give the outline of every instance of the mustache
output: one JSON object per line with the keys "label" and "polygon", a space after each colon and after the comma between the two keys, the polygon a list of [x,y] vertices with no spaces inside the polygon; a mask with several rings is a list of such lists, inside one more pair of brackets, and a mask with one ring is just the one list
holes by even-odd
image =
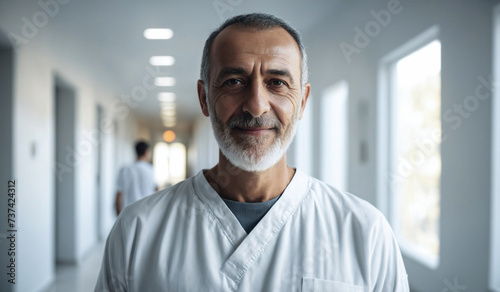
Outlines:
{"label": "mustache", "polygon": [[246,111],[242,116],[232,117],[226,124],[229,129],[239,128],[243,127],[250,128],[272,128],[276,130],[281,131],[283,127],[282,123],[275,117],[269,114],[258,117],[254,117]]}

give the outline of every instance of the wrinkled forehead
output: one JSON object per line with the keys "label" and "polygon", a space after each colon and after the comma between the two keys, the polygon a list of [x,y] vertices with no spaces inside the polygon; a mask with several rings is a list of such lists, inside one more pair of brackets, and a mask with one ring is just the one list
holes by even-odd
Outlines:
{"label": "wrinkled forehead", "polygon": [[294,39],[286,30],[279,26],[267,29],[259,29],[243,27],[238,25],[231,25],[220,32],[212,44],[209,57],[210,59],[211,74],[216,68],[232,62],[237,62],[243,58],[252,58],[252,57],[270,60],[274,58],[283,60],[290,66],[290,70],[294,72],[297,71],[300,75],[301,65],[301,56],[299,47]]}

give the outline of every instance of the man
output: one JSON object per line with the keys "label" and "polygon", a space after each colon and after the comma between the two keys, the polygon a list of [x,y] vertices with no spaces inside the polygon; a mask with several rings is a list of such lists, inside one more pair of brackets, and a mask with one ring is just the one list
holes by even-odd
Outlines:
{"label": "man", "polygon": [[142,198],[155,192],[156,187],[152,165],[149,163],[150,155],[149,145],[143,141],[138,141],[135,146],[136,155],[137,159],[135,163],[127,167],[122,168],[119,173],[117,183],[117,192],[115,200],[115,210],[117,215],[127,206]]}
{"label": "man", "polygon": [[287,165],[285,153],[309,98],[310,86],[307,82],[307,58],[298,33],[282,20],[266,14],[249,14],[235,17],[227,21],[208,38],[204,50],[198,92],[202,113],[210,118],[220,150],[219,163],[210,170],[203,170],[194,177],[132,205],[118,220],[109,236],[96,291],[385,291],[409,291],[407,277],[400,253],[391,230],[383,215],[366,202],[327,185]]}

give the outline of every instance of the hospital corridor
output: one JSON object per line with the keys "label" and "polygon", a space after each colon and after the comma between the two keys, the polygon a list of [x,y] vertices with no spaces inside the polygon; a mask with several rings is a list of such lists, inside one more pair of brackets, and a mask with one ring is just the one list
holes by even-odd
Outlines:
{"label": "hospital corridor", "polygon": [[[148,0],[144,1],[50,0],[0,0],[0,172],[4,191],[0,199],[0,292],[110,291],[323,291],[500,292],[500,0],[270,0]],[[230,193],[250,184],[248,196]]]}

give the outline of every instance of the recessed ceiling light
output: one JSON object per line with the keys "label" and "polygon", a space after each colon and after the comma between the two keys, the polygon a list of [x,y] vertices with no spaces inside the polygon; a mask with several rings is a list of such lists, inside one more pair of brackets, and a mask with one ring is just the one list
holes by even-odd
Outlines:
{"label": "recessed ceiling light", "polygon": [[154,56],[150,58],[150,64],[154,66],[170,66],[174,64],[175,62],[175,58],[171,56]]}
{"label": "recessed ceiling light", "polygon": [[162,120],[164,121],[175,120],[176,118],[175,114],[173,115],[168,115],[162,114]]}
{"label": "recessed ceiling light", "polygon": [[161,114],[164,115],[175,115],[176,112],[174,108],[162,108],[161,110]]}
{"label": "recessed ceiling light", "polygon": [[165,107],[174,107],[174,108],[176,107],[176,103],[174,102],[169,102],[161,101],[160,104],[162,108]]}
{"label": "recessed ceiling light", "polygon": [[174,86],[175,84],[175,78],[171,77],[157,77],[155,80],[155,85],[158,86]]}
{"label": "recessed ceiling light", "polygon": [[175,115],[176,112],[175,109],[162,109],[161,111],[162,115]]}
{"label": "recessed ceiling light", "polygon": [[161,115],[163,116],[161,117],[175,117],[176,113],[175,111],[162,111]]}
{"label": "recessed ceiling light", "polygon": [[175,110],[175,104],[168,104],[170,105],[165,105],[161,107],[162,111],[170,111]]}
{"label": "recessed ceiling light", "polygon": [[175,126],[176,122],[177,121],[174,120],[170,121],[164,121],[163,124],[168,127],[172,127]]}
{"label": "recessed ceiling light", "polygon": [[176,96],[175,93],[169,92],[160,92],[157,97],[159,101],[166,102],[172,102],[176,100]]}
{"label": "recessed ceiling light", "polygon": [[173,37],[173,32],[171,29],[165,28],[149,28],[144,31],[144,37],[147,39],[169,39]]}
{"label": "recessed ceiling light", "polygon": [[176,108],[176,104],[173,102],[162,102],[160,103],[161,107],[162,108]]}

